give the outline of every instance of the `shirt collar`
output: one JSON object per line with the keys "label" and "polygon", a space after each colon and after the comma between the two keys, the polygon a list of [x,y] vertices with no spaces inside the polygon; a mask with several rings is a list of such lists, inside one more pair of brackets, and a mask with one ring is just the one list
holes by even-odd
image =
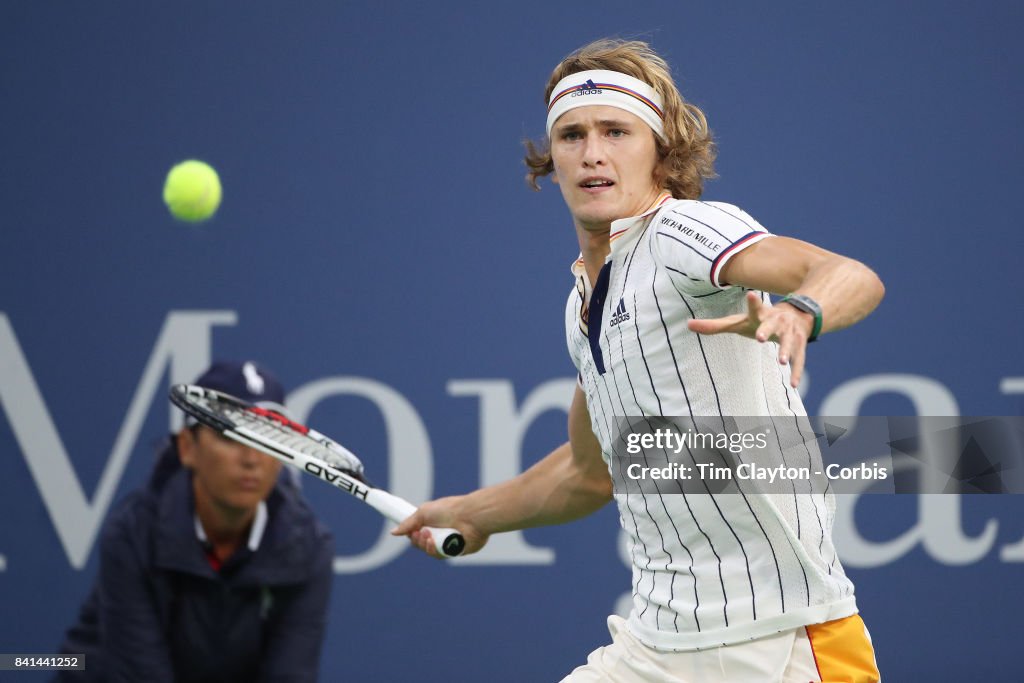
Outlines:
{"label": "shirt collar", "polygon": [[[268,518],[267,507],[265,501],[260,501],[257,507],[256,512],[251,527],[247,544],[248,549],[254,552],[259,548],[266,526]],[[198,516],[194,514],[194,526],[196,535],[200,542],[204,544],[208,543],[208,538]]]}
{"label": "shirt collar", "polygon": [[[646,223],[643,219],[655,212],[664,204],[673,198],[669,192],[663,191],[649,208],[639,215],[612,221],[610,229],[610,240],[611,250],[609,257],[631,244],[638,234],[637,227]],[[582,254],[571,264],[571,271],[575,277],[580,277],[586,274]],[[586,277],[584,281],[588,285]]]}

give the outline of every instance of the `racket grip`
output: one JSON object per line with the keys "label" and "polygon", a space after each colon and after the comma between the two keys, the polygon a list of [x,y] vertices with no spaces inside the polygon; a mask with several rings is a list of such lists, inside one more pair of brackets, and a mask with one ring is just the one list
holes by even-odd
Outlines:
{"label": "racket grip", "polygon": [[[372,489],[366,498],[366,502],[379,511],[383,515],[397,524],[414,513],[417,508],[407,501],[381,489]],[[455,557],[461,554],[465,548],[465,540],[461,533],[452,528],[439,528],[426,526],[422,528],[430,531],[435,547],[440,555],[447,558]]]}
{"label": "racket grip", "polygon": [[461,533],[452,528],[422,527],[430,533],[436,549],[441,556],[446,557],[455,557],[460,555],[465,548],[465,540]]}

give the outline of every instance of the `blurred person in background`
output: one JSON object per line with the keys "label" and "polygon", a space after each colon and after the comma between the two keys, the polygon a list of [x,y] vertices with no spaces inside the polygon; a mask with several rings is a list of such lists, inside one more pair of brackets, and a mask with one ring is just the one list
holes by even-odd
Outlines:
{"label": "blurred person in background", "polygon": [[[316,681],[332,579],[333,540],[330,533],[316,518],[280,462],[190,420],[160,452],[147,485],[128,496],[109,517],[101,534],[98,578],[61,647],[62,653],[84,653],[86,670],[60,672],[55,681],[185,682]],[[285,391],[276,377],[256,362],[216,361],[195,383],[284,413]]]}

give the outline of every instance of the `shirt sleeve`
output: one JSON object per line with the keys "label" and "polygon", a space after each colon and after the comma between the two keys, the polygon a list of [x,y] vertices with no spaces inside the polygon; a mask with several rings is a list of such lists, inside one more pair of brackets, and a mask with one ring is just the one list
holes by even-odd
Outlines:
{"label": "shirt sleeve", "polygon": [[578,374],[580,369],[579,346],[577,342],[578,334],[581,334],[580,327],[581,322],[580,319],[582,303],[582,296],[579,291],[579,287],[574,287],[569,293],[566,306],[565,315],[565,325],[567,349]]}
{"label": "shirt sleeve", "polygon": [[683,200],[668,203],[656,213],[652,221],[654,251],[659,261],[667,271],[678,289],[691,293],[713,291],[729,287],[719,279],[724,266],[733,256],[771,234],[752,217],[737,206],[725,203]]}
{"label": "shirt sleeve", "polygon": [[134,515],[125,513],[113,518],[101,537],[98,585],[100,612],[101,644],[101,665],[108,681],[130,683],[140,681],[173,683],[173,672],[169,648],[159,614],[153,589],[142,553],[146,551],[133,539],[132,526],[138,521]]}
{"label": "shirt sleeve", "polygon": [[319,670],[320,653],[326,627],[333,573],[334,544],[330,533],[318,525],[317,548],[313,555],[310,577],[306,582],[291,589],[287,599],[266,638],[267,648],[263,659],[259,680],[263,683],[317,683]]}

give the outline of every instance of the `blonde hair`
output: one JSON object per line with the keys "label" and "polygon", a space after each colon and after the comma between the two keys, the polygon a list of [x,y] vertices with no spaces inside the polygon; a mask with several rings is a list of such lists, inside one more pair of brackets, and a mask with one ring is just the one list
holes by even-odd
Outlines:
{"label": "blonde hair", "polygon": [[[684,101],[672,78],[669,65],[646,42],[615,39],[600,39],[581,48],[562,60],[552,73],[545,90],[545,106],[556,84],[567,76],[577,72],[599,69],[621,72],[639,79],[653,87],[663,99],[665,141],[655,135],[660,162],[656,168],[654,180],[678,199],[698,199],[702,193],[704,179],[714,177],[715,146],[704,113],[697,107]],[[526,177],[528,183],[535,191],[540,189],[537,180],[552,173],[554,168],[550,152],[550,141],[545,138],[541,143],[525,140],[527,152],[524,160],[529,170]]]}

